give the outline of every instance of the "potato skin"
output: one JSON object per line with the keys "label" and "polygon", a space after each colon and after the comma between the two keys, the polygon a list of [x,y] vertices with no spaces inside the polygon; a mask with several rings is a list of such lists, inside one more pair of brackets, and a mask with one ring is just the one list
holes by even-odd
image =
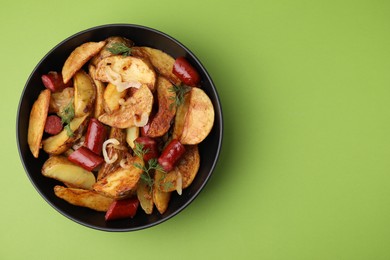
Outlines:
{"label": "potato skin", "polygon": [[90,64],[88,68],[89,74],[93,81],[96,88],[96,96],[94,110],[94,117],[97,118],[104,112],[103,109],[103,95],[105,88],[106,87],[104,83],[100,81],[95,79],[96,70],[95,66],[91,65]]}
{"label": "potato skin", "polygon": [[183,98],[183,102],[177,107],[176,112],[174,123],[174,126],[172,135],[172,139],[176,139],[180,140],[186,121],[186,118],[190,102],[190,94],[186,93]]}
{"label": "potato skin", "polygon": [[56,196],[66,201],[71,204],[78,206],[86,207],[97,211],[106,212],[111,204],[114,200],[111,198],[106,197],[94,191],[76,188],[69,188],[58,185],[54,186],[54,192]]}
{"label": "potato skin", "polygon": [[149,128],[147,132],[147,136],[152,137],[160,137],[167,133],[171,125],[171,120],[175,117],[176,111],[176,106],[174,105],[174,101],[176,96],[175,92],[171,90],[173,86],[168,80],[160,76],[157,81],[157,90],[158,106],[158,110],[155,116],[151,120]]}
{"label": "potato skin", "polygon": [[153,199],[153,192],[151,188],[145,182],[141,180],[138,185],[137,190],[137,197],[140,202],[141,207],[147,215],[148,214],[152,214],[154,206]]}
{"label": "potato skin", "polygon": [[191,145],[198,144],[204,140],[210,132],[213,126],[214,122],[214,110],[213,105],[210,99],[207,95],[201,88],[193,87],[190,92],[189,100],[188,109],[185,116],[185,122],[180,137],[180,143],[185,144]]}
{"label": "potato skin", "polygon": [[171,197],[171,192],[166,192],[159,189],[158,182],[160,180],[163,178],[163,173],[159,171],[156,171],[155,174],[154,178],[153,195],[153,201],[157,209],[160,214],[164,214],[168,207],[169,202]]}
{"label": "potato skin", "polygon": [[99,42],[87,42],[79,46],[73,50],[66,60],[63,66],[62,71],[62,75],[64,84],[67,84],[75,74],[75,73],[81,69],[86,62],[94,56],[105,46],[106,42],[104,40]]}
{"label": "potato skin", "polygon": [[42,174],[47,177],[51,178],[67,183],[73,187],[91,190],[92,189],[92,185],[96,182],[94,174],[71,162],[64,156],[52,156],[47,159],[42,168]]}
{"label": "potato skin", "polygon": [[76,117],[80,117],[91,113],[92,109],[93,109],[96,96],[96,88],[91,78],[85,71],[81,70],[74,75],[74,108]]}
{"label": "potato skin", "polygon": [[142,173],[142,170],[132,165],[134,163],[138,163],[143,166],[143,161],[136,157],[132,157],[133,161],[128,163],[129,168],[119,168],[112,172],[108,174],[103,178],[97,181],[93,186],[93,190],[106,196],[117,200],[122,199],[128,198],[136,192],[138,182]]}
{"label": "potato skin", "polygon": [[171,56],[164,52],[160,50],[148,47],[140,47],[136,46],[132,48],[132,55],[146,59],[148,59],[157,72],[168,79],[171,82],[176,85],[180,85],[181,82],[179,78],[172,73],[174,62],[175,64],[175,59]]}
{"label": "potato skin", "polygon": [[41,143],[46,121],[48,113],[51,95],[50,90],[46,89],[39,94],[37,99],[34,103],[31,110],[30,114],[28,130],[28,144],[31,151],[34,157],[38,159],[39,151],[41,147]]}

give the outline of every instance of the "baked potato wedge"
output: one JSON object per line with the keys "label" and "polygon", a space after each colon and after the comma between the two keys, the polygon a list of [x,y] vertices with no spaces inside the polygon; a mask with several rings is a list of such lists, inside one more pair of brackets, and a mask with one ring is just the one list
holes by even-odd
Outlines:
{"label": "baked potato wedge", "polygon": [[58,155],[68,150],[73,144],[76,141],[81,137],[87,125],[87,120],[88,114],[81,117],[77,117],[72,120],[69,125],[70,129],[73,133],[73,135],[69,136],[68,130],[64,128],[59,134],[49,137],[42,141],[43,146],[43,150],[50,155]]}
{"label": "baked potato wedge", "polygon": [[90,114],[94,106],[95,99],[96,95],[96,88],[90,76],[83,70],[79,70],[73,77],[74,85],[74,103],[75,117],[81,117],[87,114]]}
{"label": "baked potato wedge", "polygon": [[[197,145],[186,145],[185,148],[186,148],[185,152],[176,165],[173,170],[167,173],[164,178],[158,181],[159,188],[161,191],[170,192],[177,190],[181,190],[187,188],[193,181],[196,176],[199,169],[200,163],[200,157],[198,147]],[[177,182],[181,182],[181,184]]]}
{"label": "baked potato wedge", "polygon": [[56,196],[64,200],[73,205],[90,208],[97,211],[106,212],[111,204],[114,200],[111,198],[106,197],[94,191],[76,188],[69,188],[58,185],[54,186],[54,192]]}
{"label": "baked potato wedge", "polygon": [[88,68],[89,72],[89,74],[91,77],[93,81],[96,88],[96,95],[94,108],[94,112],[93,116],[96,118],[97,118],[104,112],[103,107],[104,102],[103,98],[103,94],[105,90],[105,86],[106,87],[104,83],[100,81],[95,79],[96,70],[95,66],[91,65]]}
{"label": "baked potato wedge", "polygon": [[106,42],[104,40],[99,42],[87,42],[79,46],[73,50],[66,60],[63,66],[62,71],[63,81],[66,85],[73,76],[76,72],[82,68],[84,64],[94,56],[105,46]]}
{"label": "baked potato wedge", "polygon": [[104,112],[108,113],[112,113],[114,111],[119,109],[120,107],[120,100],[125,98],[127,91],[125,90],[121,92],[118,91],[116,86],[111,83],[108,83],[103,94],[103,104]]}
{"label": "baked potato wedge", "polygon": [[175,64],[175,59],[171,56],[164,52],[160,50],[148,47],[132,47],[132,55],[138,57],[145,58],[143,59],[148,59],[153,66],[157,72],[165,77],[171,82],[176,85],[179,85],[181,82],[177,76],[172,73],[174,62]]}
{"label": "baked potato wedge", "polygon": [[146,134],[150,137],[160,137],[167,133],[170,128],[172,119],[175,117],[176,110],[176,106],[174,105],[174,101],[176,97],[175,93],[172,89],[173,85],[164,77],[160,76],[157,80],[157,90],[158,106],[158,110],[155,116],[151,120],[149,128]]}
{"label": "baked potato wedge", "polygon": [[62,90],[63,91],[51,93],[51,96],[49,108],[49,113],[55,113],[60,116],[65,107],[73,100],[74,96],[74,88],[72,87],[68,87]]}
{"label": "baked potato wedge", "polygon": [[190,100],[190,94],[186,92],[183,97],[182,103],[177,107],[176,112],[175,118],[173,131],[172,135],[172,139],[176,139],[180,140],[186,121],[187,113],[189,108]]}
{"label": "baked potato wedge", "polygon": [[112,127],[121,128],[126,128],[134,126],[140,127],[146,125],[153,106],[153,95],[149,89],[146,85],[142,85],[139,89],[137,89],[133,95],[126,100],[120,108],[116,110],[111,113],[105,113],[101,115],[98,119],[103,123]]}
{"label": "baked potato wedge", "polygon": [[142,85],[146,85],[153,93],[155,89],[156,74],[151,64],[150,64],[145,60],[131,56],[125,56],[117,55],[104,58],[97,64],[96,71],[96,79],[103,82],[107,82],[111,83],[117,87],[118,91],[122,91],[127,88],[132,87],[138,88]]}
{"label": "baked potato wedge", "polygon": [[153,192],[153,202],[160,214],[164,214],[168,206],[171,196],[171,192],[167,192],[160,190],[157,184],[156,183],[163,178],[164,173],[161,172],[157,170],[155,173],[154,179]]}
{"label": "baked potato wedge", "polygon": [[122,44],[127,47],[130,48],[135,44],[130,40],[126,38],[117,36],[113,36],[106,39],[105,38],[106,44],[103,49],[101,49],[99,53],[92,58],[90,62],[93,66],[97,66],[98,63],[103,59],[114,55],[109,49],[113,47],[114,47],[115,44]]}
{"label": "baked potato wedge", "polygon": [[136,192],[137,188],[137,184],[143,171],[132,164],[136,163],[143,166],[143,161],[137,157],[131,157],[127,163],[128,167],[126,168],[119,167],[114,171],[108,174],[103,178],[99,180],[93,185],[93,189],[99,193],[112,198],[116,200],[126,198],[130,196]]}
{"label": "baked potato wedge", "polygon": [[29,119],[28,134],[28,143],[30,150],[35,158],[38,158],[45,126],[48,113],[51,95],[50,90],[46,89],[41,91],[37,99],[34,103],[31,110]]}
{"label": "baked potato wedge", "polygon": [[203,90],[197,87],[193,87],[190,92],[186,94],[185,102],[179,107],[175,120],[175,124],[173,136],[179,140],[183,144],[192,145],[197,144],[203,141],[207,136],[211,130],[213,126],[214,122],[214,109],[211,100]]}
{"label": "baked potato wedge", "polygon": [[62,156],[51,156],[45,162],[42,168],[42,174],[47,177],[55,179],[62,182],[67,183],[73,187],[91,190],[94,183],[96,182],[94,174],[75,164],[69,161],[66,157]]}
{"label": "baked potato wedge", "polygon": [[140,203],[141,207],[147,215],[148,214],[152,214],[154,206],[153,199],[153,194],[152,190],[147,184],[147,183],[141,180],[140,180],[138,184],[137,191],[137,197]]}

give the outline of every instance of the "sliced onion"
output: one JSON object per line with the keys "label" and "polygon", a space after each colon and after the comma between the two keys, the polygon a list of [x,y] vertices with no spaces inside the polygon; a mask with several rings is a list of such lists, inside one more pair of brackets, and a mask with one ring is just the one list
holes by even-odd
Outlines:
{"label": "sliced onion", "polygon": [[133,81],[129,82],[119,82],[115,84],[118,92],[121,92],[127,89],[132,87],[135,88],[139,89],[142,85],[140,82],[136,81]]}
{"label": "sliced onion", "polygon": [[176,190],[179,195],[182,195],[182,176],[180,172],[177,172],[176,186]]}
{"label": "sliced onion", "polygon": [[121,92],[131,87],[137,88],[137,89],[141,87],[142,85],[141,83],[137,81],[123,82],[120,74],[114,71],[108,66],[107,66],[105,70],[107,78],[109,82],[116,86],[118,92]]}
{"label": "sliced onion", "polygon": [[113,145],[113,146],[115,149],[124,151],[127,150],[127,147],[126,147],[122,145]]}
{"label": "sliced onion", "polygon": [[118,156],[115,152],[114,156],[111,157],[113,158],[109,158],[107,151],[107,145],[111,144],[115,145],[119,145],[120,143],[117,139],[113,138],[109,139],[107,139],[103,144],[103,148],[102,150],[104,159],[107,164],[111,164],[115,162],[118,158]]}
{"label": "sliced onion", "polygon": [[135,117],[134,121],[134,125],[137,127],[141,127],[145,126],[148,122],[149,118],[149,115],[146,113],[142,113],[141,117],[138,121]]}
{"label": "sliced onion", "polygon": [[119,164],[121,168],[125,169],[129,169],[131,166],[132,165],[128,164],[128,160],[125,158],[123,158],[120,162]]}
{"label": "sliced onion", "polygon": [[111,159],[107,157],[108,160],[106,160],[106,159],[105,157],[105,161],[107,164],[111,164],[115,162],[118,158],[118,154],[116,152],[112,157]]}

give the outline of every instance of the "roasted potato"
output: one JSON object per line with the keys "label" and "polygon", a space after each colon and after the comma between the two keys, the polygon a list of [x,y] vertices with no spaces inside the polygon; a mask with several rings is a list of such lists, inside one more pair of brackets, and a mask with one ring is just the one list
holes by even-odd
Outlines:
{"label": "roasted potato", "polygon": [[210,132],[214,123],[214,109],[211,100],[203,90],[197,87],[193,87],[190,92],[186,94],[185,102],[179,108],[180,112],[178,111],[175,119],[174,138],[178,138],[181,143],[190,145],[197,144],[203,141],[207,136]]}
{"label": "roasted potato", "polygon": [[93,185],[96,181],[94,174],[77,165],[76,165],[69,161],[66,157],[62,156],[51,156],[44,164],[42,168],[42,173],[44,176],[52,178],[69,184],[74,187],[91,190]]}
{"label": "roasted potato", "polygon": [[158,73],[164,76],[165,77],[174,84],[176,85],[180,85],[181,81],[172,73],[174,62],[175,64],[175,59],[166,53],[160,50],[148,47],[133,47],[132,50],[132,55],[139,57],[141,57],[149,60]]}
{"label": "roasted potato", "polygon": [[87,124],[87,120],[88,114],[82,117],[74,118],[70,123],[70,128],[74,135],[69,136],[68,130],[64,128],[59,134],[49,137],[42,141],[43,146],[43,150],[47,153],[51,155],[58,155],[68,150],[73,144],[76,141],[81,137]]}
{"label": "roasted potato", "polygon": [[129,87],[134,87],[138,88],[142,85],[146,85],[153,93],[155,89],[156,74],[152,66],[146,61],[140,58],[129,56],[121,56],[117,55],[115,56],[111,56],[103,59],[97,64],[96,71],[96,79],[103,82],[107,82],[111,83],[117,87],[119,92]]}
{"label": "roasted potato", "polygon": [[173,85],[165,78],[160,76],[157,81],[157,87],[158,109],[156,115],[152,118],[147,134],[150,137],[160,137],[167,133],[171,125],[171,120],[175,117],[176,109],[174,102],[176,95],[172,89]]}
{"label": "roasted potato", "polygon": [[75,73],[81,69],[85,63],[94,56],[105,46],[106,42],[104,40],[99,42],[87,42],[81,45],[74,49],[66,60],[63,66],[62,70],[62,74],[63,80],[65,84],[69,82],[69,80],[73,77]]}
{"label": "roasted potato", "polygon": [[111,83],[108,83],[103,94],[103,104],[104,112],[108,113],[112,113],[114,111],[119,109],[120,107],[120,100],[125,98],[127,91],[125,90],[120,92],[118,91],[116,86]]}
{"label": "roasted potato", "polygon": [[172,139],[176,139],[180,140],[186,121],[186,118],[190,102],[190,95],[191,94],[187,93],[183,96],[183,100],[181,104],[177,107],[176,112],[174,123],[173,133],[172,134]]}
{"label": "roasted potato", "polygon": [[112,127],[121,128],[126,128],[134,126],[142,126],[146,124],[152,109],[153,103],[153,95],[149,89],[146,85],[142,85],[133,95],[126,100],[120,108],[116,110],[111,113],[105,113],[101,115],[98,119],[103,123]]}
{"label": "roasted potato", "polygon": [[37,99],[34,103],[31,110],[29,119],[28,134],[28,144],[31,151],[34,157],[38,159],[39,153],[41,146],[41,142],[44,131],[45,126],[49,108],[51,94],[50,90],[46,89],[39,94]]}
{"label": "roasted potato", "polygon": [[98,211],[106,212],[111,204],[114,200],[111,198],[106,197],[94,191],[76,188],[69,188],[58,185],[54,186],[54,192],[56,196],[64,200],[73,205],[85,207]]}
{"label": "roasted potato", "polygon": [[89,74],[91,77],[93,81],[96,88],[96,95],[94,108],[94,112],[93,116],[96,118],[98,118],[104,111],[103,104],[103,95],[105,88],[106,87],[104,83],[100,81],[95,79],[96,70],[95,66],[91,65],[87,68],[89,68]]}
{"label": "roasted potato", "polygon": [[148,184],[143,181],[139,181],[137,189],[137,197],[140,203],[141,207],[147,215],[148,214],[152,214],[154,206],[153,199],[153,195],[152,188],[147,185]]}
{"label": "roasted potato", "polygon": [[93,108],[94,108],[94,104],[96,96],[96,88],[91,78],[87,73],[80,69],[73,77],[74,81],[74,103],[75,117],[81,117],[87,114],[90,114]]}
{"label": "roasted potato", "polygon": [[103,178],[99,180],[93,185],[93,189],[98,192],[104,195],[112,198],[117,200],[126,198],[136,193],[138,182],[143,171],[132,164],[137,163],[140,165],[143,165],[143,161],[137,157],[131,157],[130,162],[125,164],[129,166],[126,168],[119,168],[112,172],[108,174]]}
{"label": "roasted potato", "polygon": [[98,63],[103,59],[114,55],[109,49],[113,47],[114,44],[120,43],[129,48],[133,46],[134,43],[130,40],[123,37],[113,36],[106,39],[106,45],[101,49],[99,53],[92,58],[90,62],[93,66],[97,66]]}
{"label": "roasted potato", "polygon": [[72,87],[68,87],[59,92],[51,93],[51,96],[49,108],[49,113],[55,113],[60,116],[65,107],[74,99],[74,88]]}
{"label": "roasted potato", "polygon": [[154,204],[159,212],[161,214],[165,213],[165,212],[168,207],[171,195],[171,192],[167,192],[160,190],[158,184],[157,184],[163,177],[164,173],[161,172],[156,170],[154,178],[153,195],[153,200]]}
{"label": "roasted potato", "polygon": [[[159,189],[166,192],[170,192],[174,191],[178,189],[184,189],[188,187],[192,182],[196,176],[199,169],[200,163],[200,157],[198,147],[197,145],[185,145],[186,150],[173,170],[166,174],[164,178],[158,180]],[[181,187],[178,187],[177,181],[181,177]]]}

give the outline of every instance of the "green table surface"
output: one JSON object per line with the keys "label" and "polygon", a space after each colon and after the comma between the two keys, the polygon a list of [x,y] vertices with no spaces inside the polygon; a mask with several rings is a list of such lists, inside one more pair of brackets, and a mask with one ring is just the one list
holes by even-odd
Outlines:
{"label": "green table surface", "polygon": [[[1,132],[0,231],[0,259],[298,259],[390,259],[390,2],[385,0],[349,1],[329,0],[309,1],[305,0],[177,1],[130,1],[122,0],[100,1],[92,0],[38,1],[3,1],[0,9],[1,53],[0,67],[2,99],[0,103]],[[137,232],[113,233],[98,231],[79,225],[64,217],[48,205],[33,188],[21,164],[16,145],[16,115],[18,102],[26,80],[37,63],[48,51],[63,39],[81,30],[108,23],[133,23],[155,28],[176,38],[193,51],[207,68],[217,87],[223,107],[225,130],[222,153],[212,178],[197,199],[180,214],[158,226]]]}

